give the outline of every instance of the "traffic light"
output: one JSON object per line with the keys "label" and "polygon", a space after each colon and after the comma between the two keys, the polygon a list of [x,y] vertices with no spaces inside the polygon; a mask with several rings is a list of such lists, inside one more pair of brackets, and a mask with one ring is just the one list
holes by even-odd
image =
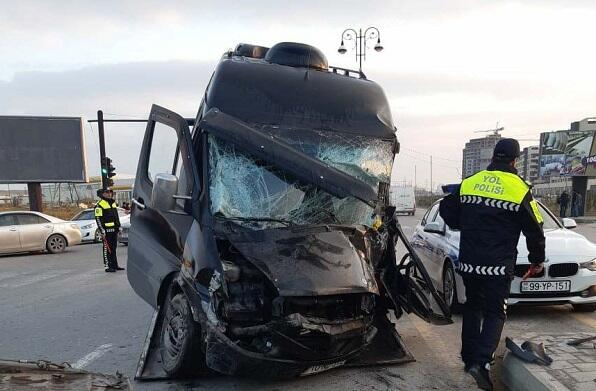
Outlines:
{"label": "traffic light", "polygon": [[104,157],[101,161],[101,170],[103,186],[105,188],[113,187],[114,183],[111,178],[116,175],[115,168],[112,164],[112,160],[108,157]]}

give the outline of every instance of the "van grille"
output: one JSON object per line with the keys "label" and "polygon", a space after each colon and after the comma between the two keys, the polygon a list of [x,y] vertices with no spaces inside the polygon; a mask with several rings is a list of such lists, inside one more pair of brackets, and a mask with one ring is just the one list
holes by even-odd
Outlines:
{"label": "van grille", "polygon": [[554,264],[549,267],[549,277],[566,277],[575,275],[578,271],[578,263],[562,263],[560,264]]}

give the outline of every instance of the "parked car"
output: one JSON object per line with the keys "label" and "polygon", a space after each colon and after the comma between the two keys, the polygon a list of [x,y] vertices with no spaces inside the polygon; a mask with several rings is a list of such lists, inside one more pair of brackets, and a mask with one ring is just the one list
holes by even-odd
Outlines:
{"label": "parked car", "polygon": [[0,254],[46,250],[51,253],[56,253],[63,252],[67,246],[72,246],[81,243],[81,232],[77,224],[59,219],[39,212],[17,211],[13,212],[6,212],[0,213]]}
{"label": "parked car", "polygon": [[[101,234],[97,226],[94,215],[94,209],[86,209],[78,213],[70,219],[78,225],[81,231],[82,237],[82,242],[101,242]],[[126,217],[129,218],[124,209],[118,207],[118,213],[121,220]]]}
{"label": "parked car", "polygon": [[[561,223],[547,207],[538,202],[539,209],[544,219],[544,231],[546,239],[546,259],[544,271],[541,275],[522,281],[523,276],[529,268],[525,236],[521,235],[518,245],[518,257],[508,305],[525,303],[532,304],[572,304],[575,310],[596,311],[596,245],[581,235],[569,229],[577,227],[574,219],[564,218]],[[460,232],[448,228],[438,212],[439,200],[429,208],[416,228],[411,241],[412,245],[417,251],[437,289],[442,293],[447,303],[453,307],[465,302],[465,291],[461,276],[455,272],[459,264],[458,256]]]}
{"label": "parked car", "polygon": [[396,207],[396,213],[404,213],[408,215],[414,215],[416,210],[416,204],[415,197],[414,188],[410,186],[390,186],[390,203]]}

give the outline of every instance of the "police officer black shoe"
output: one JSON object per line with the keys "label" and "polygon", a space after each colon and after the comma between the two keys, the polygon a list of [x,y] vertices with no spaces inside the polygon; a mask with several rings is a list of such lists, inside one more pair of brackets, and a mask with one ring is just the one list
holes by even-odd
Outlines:
{"label": "police officer black shoe", "polygon": [[111,273],[116,272],[116,269],[110,268],[106,268],[105,271],[107,273]]}
{"label": "police officer black shoe", "polygon": [[493,391],[493,385],[489,375],[489,371],[478,364],[473,364],[467,372],[475,379],[477,384],[480,389],[489,391]]}
{"label": "police officer black shoe", "polygon": [[125,270],[125,268],[121,267],[119,267],[119,266],[114,269],[116,270]]}

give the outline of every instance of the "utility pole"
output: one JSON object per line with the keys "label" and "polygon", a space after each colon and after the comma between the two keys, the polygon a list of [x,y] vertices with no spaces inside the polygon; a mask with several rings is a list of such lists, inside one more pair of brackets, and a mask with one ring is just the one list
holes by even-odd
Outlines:
{"label": "utility pole", "polygon": [[434,194],[433,183],[433,169],[432,154],[430,157],[430,178],[431,196],[435,195]]}
{"label": "utility pole", "polygon": [[414,191],[416,191],[417,181],[417,168],[415,164],[414,169]]}

